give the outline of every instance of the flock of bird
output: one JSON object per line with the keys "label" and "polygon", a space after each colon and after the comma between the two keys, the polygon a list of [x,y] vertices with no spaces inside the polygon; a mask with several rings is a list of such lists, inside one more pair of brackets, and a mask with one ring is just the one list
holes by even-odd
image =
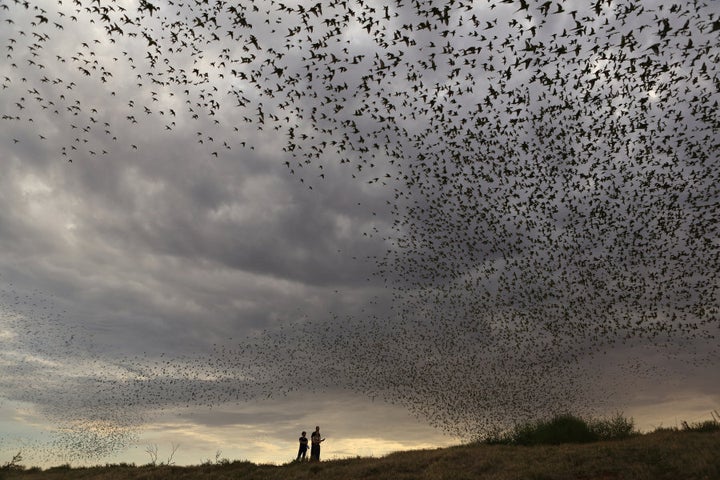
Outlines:
{"label": "flock of bird", "polygon": [[[312,189],[335,167],[369,187],[389,190],[390,227],[371,232],[388,247],[385,256],[372,259],[391,296],[386,307],[285,327],[205,355],[159,359],[135,358],[107,366],[90,353],[82,360],[113,373],[102,380],[81,379],[88,398],[48,414],[67,420],[57,441],[81,456],[104,455],[126,444],[151,410],[183,406],[216,405],[310,388],[345,388],[402,405],[446,431],[467,438],[481,436],[518,420],[570,407],[603,410],[609,386],[593,381],[597,358],[614,348],[637,352],[637,362],[624,368],[642,370],[642,351],[659,351],[698,363],[717,362],[720,295],[720,184],[718,158],[720,115],[720,6],[711,1],[405,0],[253,1],[195,0],[63,0],[52,2],[2,0],[0,41],[5,51],[2,80],[3,128],[33,125],[35,138],[17,137],[11,146],[59,139],[56,157],[75,168],[115,150],[142,156],[141,127],[155,124],[172,136],[174,130],[195,131],[209,158],[242,155],[267,131],[284,140],[278,147],[290,174]],[[314,362],[317,376],[297,378],[293,365]],[[138,126],[138,140],[118,138],[119,123]],[[124,118],[111,118],[104,103],[126,105]]]}

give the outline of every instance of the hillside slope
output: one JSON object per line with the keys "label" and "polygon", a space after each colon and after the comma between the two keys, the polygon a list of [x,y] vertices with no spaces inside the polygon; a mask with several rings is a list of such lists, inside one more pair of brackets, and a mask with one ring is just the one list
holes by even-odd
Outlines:
{"label": "hillside slope", "polygon": [[361,458],[327,461],[318,464],[294,463],[280,466],[256,465],[249,462],[234,462],[223,465],[209,465],[182,467],[172,466],[112,466],[81,468],[58,467],[42,471],[28,471],[0,472],[0,480],[58,480],[62,479],[113,480],[183,480],[196,479],[219,480],[231,479],[264,480],[305,480],[309,478],[320,480],[395,480],[410,479],[441,480],[485,479],[490,480],[531,479],[558,480],[663,479],[674,480],[681,479],[720,480],[720,433],[677,432],[658,432],[618,441],[573,445],[523,447],[502,445],[465,445],[443,449],[399,452],[380,458]]}

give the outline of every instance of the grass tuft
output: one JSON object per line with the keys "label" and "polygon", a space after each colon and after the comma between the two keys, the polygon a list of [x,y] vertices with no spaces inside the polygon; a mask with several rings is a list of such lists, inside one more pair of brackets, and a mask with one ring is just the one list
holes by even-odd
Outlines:
{"label": "grass tuft", "polygon": [[684,422],[682,423],[684,431],[703,432],[716,432],[720,431],[720,423],[716,419],[697,422],[690,424]]}
{"label": "grass tuft", "polygon": [[694,432],[709,433],[720,432],[720,414],[716,411],[711,412],[712,419],[699,422],[688,423],[687,421],[681,421],[681,428],[675,427],[657,427],[654,431],[655,433],[666,432],[676,432],[680,431],[687,432]]}

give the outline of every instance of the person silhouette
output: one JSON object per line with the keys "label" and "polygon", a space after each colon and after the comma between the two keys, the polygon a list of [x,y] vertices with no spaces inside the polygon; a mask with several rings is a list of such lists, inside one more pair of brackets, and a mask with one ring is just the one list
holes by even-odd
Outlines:
{"label": "person silhouette", "polygon": [[308,439],[304,430],[299,439],[299,448],[296,461],[306,460],[306,455],[308,448]]}
{"label": "person silhouette", "polygon": [[325,441],[325,438],[322,438],[320,432],[320,427],[317,425],[315,430],[311,435],[311,450],[310,461],[320,461],[320,444]]}

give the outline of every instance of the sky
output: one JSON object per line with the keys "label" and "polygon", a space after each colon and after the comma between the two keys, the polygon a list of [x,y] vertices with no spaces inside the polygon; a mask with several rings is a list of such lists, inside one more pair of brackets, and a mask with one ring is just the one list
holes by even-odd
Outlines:
{"label": "sky", "polygon": [[283,464],[295,457],[298,433],[322,426],[324,459],[444,446],[480,438],[516,423],[561,412],[601,416],[624,412],[643,430],[708,419],[720,406],[717,344],[720,252],[718,72],[720,6],[712,3],[594,1],[402,2],[250,2],[241,7],[224,1],[43,1],[28,3],[0,0],[1,87],[0,283],[0,463],[21,449],[27,464],[149,462],[148,447],[179,465],[224,458]]}

